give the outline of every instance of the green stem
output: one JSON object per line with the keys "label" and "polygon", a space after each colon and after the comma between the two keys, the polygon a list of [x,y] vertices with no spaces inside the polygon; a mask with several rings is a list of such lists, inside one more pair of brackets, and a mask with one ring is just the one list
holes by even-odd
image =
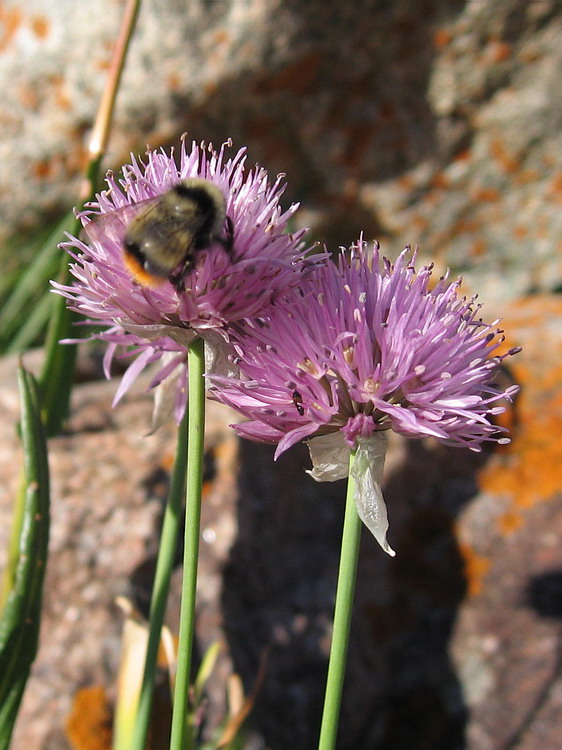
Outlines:
{"label": "green stem", "polygon": [[149,625],[149,634],[143,679],[135,726],[130,750],[145,750],[153,698],[155,674],[162,627],[168,597],[171,574],[173,569],[185,494],[187,449],[188,441],[188,416],[187,411],[179,427],[174,467],[164,518],[158,554],[150,608]]}
{"label": "green stem", "polygon": [[188,698],[195,619],[196,586],[199,543],[204,441],[205,401],[204,366],[204,341],[196,337],[188,348],[189,394],[188,406],[189,422],[187,473],[187,484],[184,558],[177,669],[172,720],[170,750],[186,750]]}
{"label": "green stem", "polygon": [[319,750],[334,750],[336,742],[350,628],[354,596],[357,565],[362,524],[357,512],[354,498],[355,484],[351,475],[351,470],[355,457],[355,451],[352,451],[350,458],[350,473],[348,481],[346,504],[337,588],[332,640],[319,745]]}

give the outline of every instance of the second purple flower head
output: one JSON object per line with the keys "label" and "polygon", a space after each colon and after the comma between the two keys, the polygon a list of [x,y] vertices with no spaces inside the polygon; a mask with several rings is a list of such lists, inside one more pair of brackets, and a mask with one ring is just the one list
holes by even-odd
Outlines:
{"label": "second purple flower head", "polygon": [[336,263],[325,263],[273,306],[268,317],[235,325],[233,336],[239,356],[241,375],[239,379],[212,377],[215,398],[238,409],[249,421],[234,426],[238,433],[251,439],[278,443],[276,456],[303,438],[308,438],[315,480],[334,480],[348,476],[350,452],[356,452],[354,477],[359,487],[356,497],[359,514],[387,552],[393,554],[386,541],[387,515],[380,490],[387,429],[411,438],[432,437],[451,445],[479,451],[484,440],[507,441],[501,429],[490,422],[490,417],[505,410],[497,401],[511,398],[517,387],[502,391],[493,380],[503,357],[494,353],[503,339],[495,321],[487,325],[478,316],[481,308],[457,293],[461,282],[442,278],[434,287],[430,287],[431,266],[414,269],[415,255],[407,248],[393,265],[362,241],[346,252],[342,250]]}

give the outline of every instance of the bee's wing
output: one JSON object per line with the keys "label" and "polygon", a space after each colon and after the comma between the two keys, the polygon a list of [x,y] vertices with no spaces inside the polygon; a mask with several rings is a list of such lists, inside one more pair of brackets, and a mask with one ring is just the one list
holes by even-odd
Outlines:
{"label": "bee's wing", "polygon": [[85,242],[102,242],[107,239],[114,240],[122,244],[124,240],[128,226],[131,221],[138,213],[157,201],[159,196],[157,196],[129,205],[127,205],[104,214],[96,215],[84,225],[80,233],[80,238]]}

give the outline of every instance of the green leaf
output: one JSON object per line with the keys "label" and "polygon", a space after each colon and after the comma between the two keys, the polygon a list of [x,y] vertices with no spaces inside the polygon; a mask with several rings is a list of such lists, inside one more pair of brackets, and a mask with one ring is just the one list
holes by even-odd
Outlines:
{"label": "green leaf", "polygon": [[49,477],[46,440],[41,420],[37,386],[32,376],[20,367],[18,374],[22,412],[21,431],[24,453],[25,494],[18,560],[14,585],[8,596],[0,621],[0,750],[7,750],[20,703],[31,666],[37,652],[44,573],[46,564],[49,530]]}
{"label": "green leaf", "polygon": [[46,291],[38,300],[25,317],[22,325],[17,331],[5,350],[6,354],[18,353],[24,351],[32,346],[38,339],[43,331],[45,331],[52,314],[54,299],[54,295]]}
{"label": "green leaf", "polygon": [[[45,359],[39,379],[43,420],[47,435],[53,436],[59,433],[68,414],[71,394],[74,378],[77,349],[76,344],[61,344],[60,341],[70,337],[73,332],[78,336],[79,332],[73,331],[73,324],[81,317],[67,307],[67,300],[59,295],[55,295],[45,343]],[[58,280],[62,283],[68,284],[71,279],[67,254],[61,254]],[[81,227],[80,222],[76,218],[70,232],[77,236]]]}
{"label": "green leaf", "polygon": [[[68,416],[71,392],[73,387],[77,349],[77,344],[60,344],[61,340],[71,336],[73,323],[78,320],[79,316],[67,308],[65,298],[57,296],[54,302],[46,347],[45,360],[39,380],[41,392],[41,406],[46,431],[48,436],[53,436],[59,433],[65,420]],[[73,331],[78,336],[79,332]]]}
{"label": "green leaf", "polygon": [[222,646],[221,641],[214,641],[208,648],[204,655],[198,671],[194,686],[194,694],[193,703],[197,708],[203,696],[203,692],[206,684],[209,679],[218,659]]}
{"label": "green leaf", "polygon": [[[51,296],[49,285],[49,280],[58,274],[61,262],[60,258],[66,255],[58,248],[58,244],[64,237],[64,233],[73,229],[76,224],[76,220],[72,212],[68,212],[49,233],[47,237],[42,239],[38,247],[31,247],[32,258],[14,286],[11,292],[3,304],[0,314],[0,331],[2,331],[2,346],[13,351],[17,350],[12,338],[18,333],[23,321],[29,326],[28,319],[32,310],[39,304],[44,304],[43,300]],[[36,320],[35,329],[31,338],[28,331],[27,339],[34,341],[44,329],[45,319]],[[22,340],[19,344],[20,350],[26,346],[26,340]]]}

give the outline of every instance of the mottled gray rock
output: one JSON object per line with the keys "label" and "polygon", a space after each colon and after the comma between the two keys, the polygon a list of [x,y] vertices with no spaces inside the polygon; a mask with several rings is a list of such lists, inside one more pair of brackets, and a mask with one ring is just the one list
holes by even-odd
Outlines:
{"label": "mottled gray rock", "polygon": [[[420,244],[426,257],[466,275],[471,289],[487,299],[558,288],[561,281],[558,259],[562,229],[561,57],[562,9],[556,0],[405,1],[362,0],[354,3],[304,3],[288,0],[193,2],[161,0],[143,5],[120,92],[107,166],[122,164],[130,150],[176,142],[182,132],[218,144],[232,136],[236,146],[249,144],[249,159],[288,176],[287,202],[301,200],[304,208],[299,223],[313,225],[315,238],[348,245],[362,232],[383,241],[385,252],[394,257],[405,243]],[[0,115],[2,126],[0,192],[3,207],[2,232],[39,223],[46,212],[74,204],[88,129],[93,121],[119,23],[120,4],[31,1],[24,6],[13,0],[3,4],[4,37],[0,53],[0,80],[4,81]]]}

